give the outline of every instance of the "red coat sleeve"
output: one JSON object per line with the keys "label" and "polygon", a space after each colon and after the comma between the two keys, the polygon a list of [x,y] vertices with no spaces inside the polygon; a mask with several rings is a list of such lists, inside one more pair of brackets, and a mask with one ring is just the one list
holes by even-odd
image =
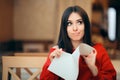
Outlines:
{"label": "red coat sleeve", "polygon": [[[58,80],[59,77],[53,73],[48,70],[48,68],[51,62],[49,58],[47,58],[47,60],[44,65],[40,76],[40,80]],[[54,51],[56,49],[52,48],[51,47],[49,55],[48,55],[49,57],[50,53]]]}
{"label": "red coat sleeve", "polygon": [[97,58],[96,63],[98,70],[98,75],[95,77],[93,77],[93,80],[116,80],[116,72],[112,64],[107,52],[104,47],[100,44],[97,45],[93,47],[95,47],[97,51],[97,55],[96,60]]}

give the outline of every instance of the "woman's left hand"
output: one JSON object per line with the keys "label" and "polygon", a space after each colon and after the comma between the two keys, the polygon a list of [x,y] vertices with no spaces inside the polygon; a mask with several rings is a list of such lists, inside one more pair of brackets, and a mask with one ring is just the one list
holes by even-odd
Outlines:
{"label": "woman's left hand", "polygon": [[85,56],[83,56],[83,57],[85,61],[88,66],[91,65],[89,66],[95,65],[96,57],[97,51],[94,49],[89,55]]}
{"label": "woman's left hand", "polygon": [[97,52],[95,49],[89,54],[90,55],[84,56],[83,57],[86,63],[91,71],[93,75],[93,76],[97,76],[98,72],[98,70],[95,64]]}

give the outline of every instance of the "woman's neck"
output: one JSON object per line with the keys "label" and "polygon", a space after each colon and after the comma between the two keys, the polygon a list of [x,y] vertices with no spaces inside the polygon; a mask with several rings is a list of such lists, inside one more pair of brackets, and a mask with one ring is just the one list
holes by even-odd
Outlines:
{"label": "woman's neck", "polygon": [[76,49],[81,42],[82,41],[72,41],[73,48]]}

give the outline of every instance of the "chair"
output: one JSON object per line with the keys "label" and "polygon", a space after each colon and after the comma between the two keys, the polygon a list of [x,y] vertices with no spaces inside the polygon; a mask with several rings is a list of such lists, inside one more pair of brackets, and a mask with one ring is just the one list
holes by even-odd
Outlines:
{"label": "chair", "polygon": [[[28,52],[24,52],[22,53],[14,53],[14,56],[40,56],[47,57],[48,55],[48,53],[46,52],[42,52],[38,53],[34,52],[36,53],[31,52],[33,53]],[[19,68],[16,69],[16,73],[20,78],[21,76],[21,69]],[[24,70],[26,70],[31,76],[32,74],[32,73],[28,68],[24,68]]]}
{"label": "chair", "polygon": [[112,63],[116,71],[117,75],[117,80],[120,80],[120,60],[111,60]]}
{"label": "chair", "polygon": [[2,63],[3,67],[2,80],[8,80],[8,73],[10,73],[12,77],[16,80],[21,80],[18,76],[13,70],[13,68],[38,68],[37,71],[32,74],[27,80],[35,80],[33,79],[39,75],[44,64],[47,57],[41,56],[37,57],[37,56],[30,57],[32,56],[2,56]]}
{"label": "chair", "polygon": [[48,55],[48,53],[46,52],[34,53],[26,53],[22,52],[24,53],[14,53],[14,56],[43,56],[47,57]]}

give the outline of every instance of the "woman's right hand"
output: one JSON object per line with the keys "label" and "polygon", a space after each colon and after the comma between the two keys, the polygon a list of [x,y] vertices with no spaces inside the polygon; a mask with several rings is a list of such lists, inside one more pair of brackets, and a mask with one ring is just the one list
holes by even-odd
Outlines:
{"label": "woman's right hand", "polygon": [[52,61],[55,57],[58,58],[61,56],[62,52],[62,48],[59,49],[58,47],[55,47],[55,49],[49,56],[50,61]]}

